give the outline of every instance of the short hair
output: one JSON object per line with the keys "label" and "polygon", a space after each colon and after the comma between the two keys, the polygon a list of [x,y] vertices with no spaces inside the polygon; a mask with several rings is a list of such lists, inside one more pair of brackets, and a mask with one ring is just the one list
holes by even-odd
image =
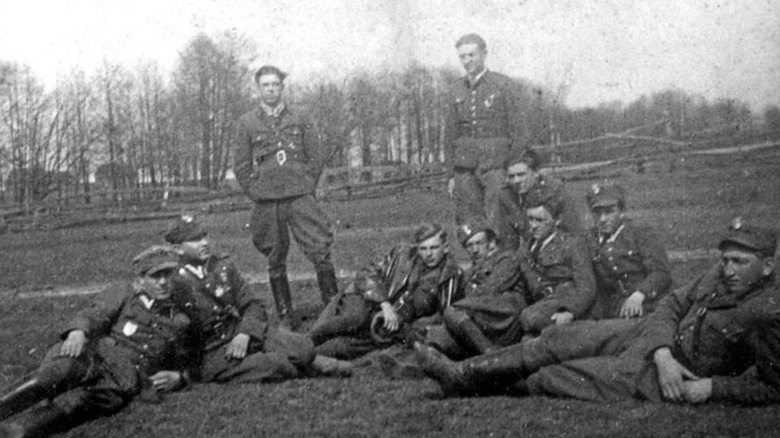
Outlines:
{"label": "short hair", "polygon": [[530,209],[544,206],[554,219],[559,219],[563,213],[564,207],[564,203],[561,191],[548,185],[538,185],[529,191],[524,200],[526,205],[526,209]]}
{"label": "short hair", "polygon": [[277,67],[272,65],[264,65],[257,70],[254,76],[255,83],[259,84],[260,77],[266,75],[272,74],[278,77],[283,84],[287,76],[288,75]]}
{"label": "short hair", "polygon": [[532,149],[514,148],[510,150],[508,158],[506,162],[506,166],[507,170],[511,166],[516,164],[523,163],[527,165],[531,170],[536,171],[541,166],[542,162],[538,153]]}
{"label": "short hair", "polygon": [[485,40],[482,37],[475,33],[470,33],[462,36],[456,41],[455,45],[456,49],[465,44],[476,44],[480,50],[486,50],[487,48]]}
{"label": "short hair", "polygon": [[413,236],[413,243],[418,244],[433,237],[438,235],[441,237],[442,243],[446,243],[447,239],[447,233],[440,224],[433,222],[427,222],[422,224],[417,228],[415,230]]}

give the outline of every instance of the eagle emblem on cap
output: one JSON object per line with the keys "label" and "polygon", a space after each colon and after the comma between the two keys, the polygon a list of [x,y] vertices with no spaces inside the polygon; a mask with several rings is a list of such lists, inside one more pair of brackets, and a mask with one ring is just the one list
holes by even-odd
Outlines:
{"label": "eagle emblem on cap", "polygon": [[181,217],[181,221],[185,223],[191,223],[194,221],[194,217],[191,215],[182,215]]}
{"label": "eagle emblem on cap", "polygon": [[598,183],[594,183],[591,187],[591,190],[594,195],[598,195],[602,189],[602,188]]}
{"label": "eagle emblem on cap", "polygon": [[471,225],[465,224],[461,228],[464,234],[469,235],[472,233],[472,230],[470,226]]}
{"label": "eagle emblem on cap", "polygon": [[731,228],[734,230],[741,230],[744,226],[744,222],[741,216],[735,217],[731,224]]}

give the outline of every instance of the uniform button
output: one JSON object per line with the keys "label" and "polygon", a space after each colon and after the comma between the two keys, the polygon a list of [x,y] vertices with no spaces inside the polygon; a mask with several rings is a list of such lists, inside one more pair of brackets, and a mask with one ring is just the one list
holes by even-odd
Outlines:
{"label": "uniform button", "polygon": [[148,350],[148,344],[144,344],[142,348],[145,350]]}

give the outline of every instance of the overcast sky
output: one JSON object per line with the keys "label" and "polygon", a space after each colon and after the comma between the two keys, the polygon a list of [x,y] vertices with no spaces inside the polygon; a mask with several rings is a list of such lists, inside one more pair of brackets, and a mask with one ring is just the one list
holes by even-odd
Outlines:
{"label": "overcast sky", "polygon": [[76,67],[91,73],[106,59],[133,67],[140,60],[155,60],[165,69],[173,68],[179,51],[200,30],[212,35],[229,29],[245,34],[258,45],[258,63],[275,63],[292,74],[290,81],[327,76],[339,79],[354,69],[400,68],[412,61],[434,66],[458,66],[453,43],[461,33],[478,32],[488,41],[488,68],[554,88],[565,81],[570,87],[565,103],[576,108],[616,99],[628,102],[639,96],[674,86],[713,99],[724,97],[743,99],[760,112],[766,104],[780,104],[780,0],[703,1],[699,0],[204,0],[0,0],[0,59],[29,65],[47,85]]}

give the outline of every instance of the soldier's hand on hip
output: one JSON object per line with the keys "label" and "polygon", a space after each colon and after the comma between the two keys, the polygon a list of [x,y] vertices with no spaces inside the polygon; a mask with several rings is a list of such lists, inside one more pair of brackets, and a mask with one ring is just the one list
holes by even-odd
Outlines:
{"label": "soldier's hand on hip", "polygon": [[72,357],[76,357],[80,356],[86,343],[86,336],[84,330],[73,330],[69,332],[67,337],[61,347],[61,355]]}
{"label": "soldier's hand on hip", "polygon": [[643,315],[643,304],[645,297],[644,293],[637,291],[635,291],[626,299],[621,307],[619,315],[622,318],[628,318],[639,317]]}
{"label": "soldier's hand on hip", "polygon": [[239,333],[234,337],[228,345],[226,352],[227,358],[242,359],[246,356],[248,350],[249,336],[243,333]]}

